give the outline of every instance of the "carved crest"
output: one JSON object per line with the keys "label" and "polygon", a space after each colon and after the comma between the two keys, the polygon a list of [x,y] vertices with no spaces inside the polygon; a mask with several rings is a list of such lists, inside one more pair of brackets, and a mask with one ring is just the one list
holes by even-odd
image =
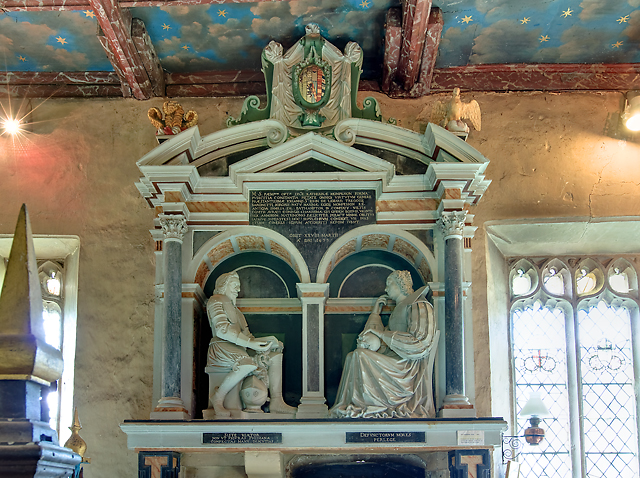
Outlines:
{"label": "carved crest", "polygon": [[275,119],[284,124],[293,135],[301,134],[309,130],[321,130],[329,134],[338,122],[351,118],[360,118],[378,121],[383,120],[377,102],[374,98],[366,98],[362,110],[357,106],[356,99],[363,57],[362,50],[355,42],[348,42],[343,53],[321,36],[319,27],[315,24],[308,24],[305,30],[306,35],[284,54],[281,44],[272,41],[264,48],[262,55],[262,69],[265,76],[267,95],[267,104],[260,109],[260,99],[255,96],[248,97],[244,102],[240,117],[227,119],[227,125],[232,126],[265,119]]}

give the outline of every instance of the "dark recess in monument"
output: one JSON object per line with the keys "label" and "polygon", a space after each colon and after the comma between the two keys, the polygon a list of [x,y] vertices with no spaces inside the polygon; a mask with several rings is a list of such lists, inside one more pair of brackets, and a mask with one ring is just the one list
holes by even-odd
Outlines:
{"label": "dark recess in monument", "polygon": [[396,174],[401,175],[424,174],[427,170],[427,164],[425,164],[412,158],[387,150],[355,143],[354,148],[362,151],[394,164]]}
{"label": "dark recess in monument", "polygon": [[370,461],[368,460],[359,460],[355,462],[345,463],[318,463],[298,467],[292,471],[291,478],[396,478],[400,477],[407,478],[425,478],[425,468],[414,465],[400,462],[382,462]]}

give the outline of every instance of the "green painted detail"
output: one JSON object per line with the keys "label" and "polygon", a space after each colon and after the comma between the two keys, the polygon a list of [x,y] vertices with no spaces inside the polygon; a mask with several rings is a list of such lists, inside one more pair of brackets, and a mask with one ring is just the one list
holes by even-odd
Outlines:
{"label": "green painted detail", "polygon": [[[360,76],[362,71],[360,66],[362,62],[360,58],[360,61],[351,63],[351,103],[352,117],[377,121],[382,121],[381,111],[378,103],[376,99],[372,97],[365,98],[363,102],[363,109],[360,109],[357,104],[357,95]],[[361,59],[362,57],[362,53],[360,53]]]}
{"label": "green painted detail", "polygon": [[240,116],[238,118],[228,117],[226,123],[227,127],[234,126],[250,122],[269,119],[271,106],[274,65],[268,61],[263,50],[262,57],[262,71],[265,77],[267,101],[265,107],[261,109],[260,106],[261,100],[256,96],[250,96],[246,98],[243,104]]}
{"label": "green painted detail", "polygon": [[317,111],[326,104],[331,93],[332,67],[326,62],[322,60],[322,47],[325,40],[318,35],[308,35],[300,41],[304,48],[305,59],[292,68],[292,86],[294,101],[304,110],[299,116],[301,127],[312,128],[320,127],[326,118]]}

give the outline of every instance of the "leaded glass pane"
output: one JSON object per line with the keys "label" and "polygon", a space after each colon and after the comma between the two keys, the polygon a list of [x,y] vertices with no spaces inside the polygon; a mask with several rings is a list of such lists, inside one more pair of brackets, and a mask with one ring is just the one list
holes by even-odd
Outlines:
{"label": "leaded glass pane", "polygon": [[627,308],[610,306],[601,300],[598,304],[578,311],[582,382],[583,419],[585,440],[586,470],[588,478],[623,477],[638,477],[637,444],[637,435],[633,381],[630,316]]}
{"label": "leaded glass pane", "polygon": [[[545,307],[539,301],[531,306],[513,311],[512,318],[512,333],[515,375],[517,410],[518,417],[533,391],[540,391],[544,402],[553,418],[545,419],[541,425],[546,431],[546,439],[538,446],[524,445],[520,457],[522,478],[530,478],[544,476],[563,478],[571,476],[571,462],[569,452],[569,432],[568,403],[566,371],[565,318],[563,309]],[[523,435],[525,429],[530,426],[527,419],[518,418],[518,436]]]}

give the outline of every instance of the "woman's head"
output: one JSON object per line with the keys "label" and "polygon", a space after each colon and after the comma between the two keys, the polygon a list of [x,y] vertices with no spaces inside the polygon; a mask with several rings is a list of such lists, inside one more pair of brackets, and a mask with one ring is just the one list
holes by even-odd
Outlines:
{"label": "woman's head", "polygon": [[412,286],[412,282],[411,275],[409,271],[402,271],[396,270],[389,275],[386,282],[387,286],[387,293],[389,293],[390,286],[395,285],[398,287],[399,291],[402,295],[407,296],[414,292]]}

